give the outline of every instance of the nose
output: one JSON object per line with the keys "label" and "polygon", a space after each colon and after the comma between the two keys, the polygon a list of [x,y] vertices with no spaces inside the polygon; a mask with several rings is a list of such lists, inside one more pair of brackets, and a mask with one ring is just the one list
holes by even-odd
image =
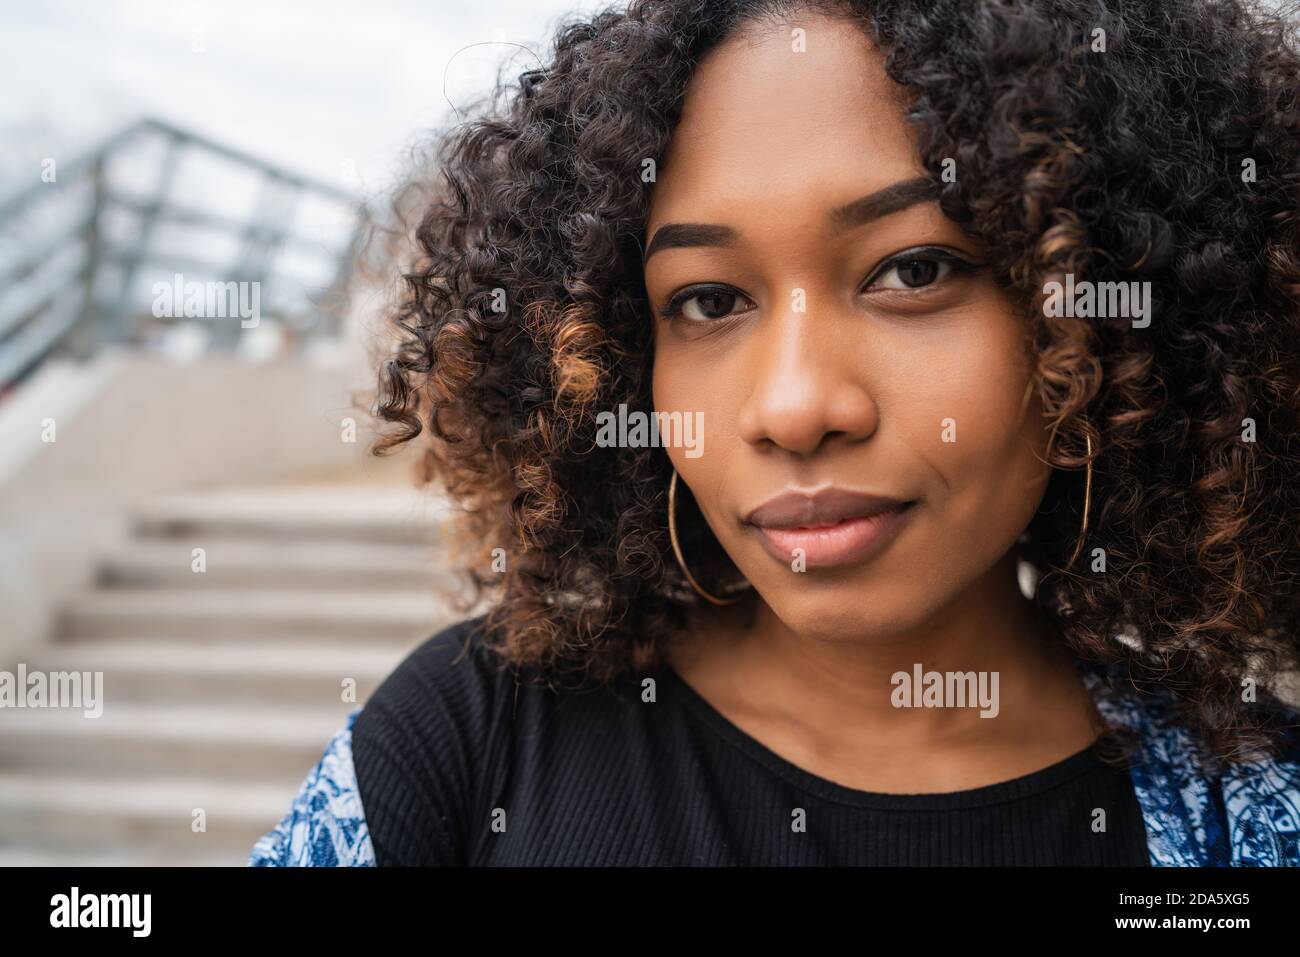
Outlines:
{"label": "nose", "polygon": [[750,390],[740,411],[738,425],[741,438],[754,446],[774,446],[805,457],[836,437],[855,442],[869,437],[878,426],[878,407],[872,396],[867,371],[861,367],[861,350],[848,347],[844,335],[852,335],[852,322],[823,313],[817,316],[811,304],[806,312],[787,309],[765,315],[749,344]]}

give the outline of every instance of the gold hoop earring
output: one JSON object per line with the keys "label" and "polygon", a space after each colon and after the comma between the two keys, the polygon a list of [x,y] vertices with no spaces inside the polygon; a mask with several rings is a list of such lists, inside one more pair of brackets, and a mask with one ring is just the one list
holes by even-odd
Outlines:
{"label": "gold hoop earring", "polygon": [[693,590],[703,598],[714,605],[727,606],[740,602],[740,597],[726,599],[715,596],[703,589],[688,569],[685,562],[677,533],[675,514],[675,503],[678,473],[674,467],[670,481],[668,495],[668,527],[673,551],[679,567]]}
{"label": "gold hoop earring", "polygon": [[1072,567],[1082,548],[1087,531],[1090,506],[1093,471],[1092,454],[1093,447],[1090,436],[1085,434],[1088,458],[1085,482],[1085,498],[1081,531],[1074,552],[1064,568],[1068,569]]}

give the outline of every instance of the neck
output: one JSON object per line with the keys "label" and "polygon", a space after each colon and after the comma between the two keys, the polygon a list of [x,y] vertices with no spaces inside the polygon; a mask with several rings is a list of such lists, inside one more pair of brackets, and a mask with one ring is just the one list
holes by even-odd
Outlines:
{"label": "neck", "polygon": [[[895,745],[937,746],[1039,732],[1088,698],[1087,694],[1049,619],[1020,593],[1014,557],[1010,554],[947,605],[912,627],[886,634],[865,634],[833,640],[800,636],[761,601],[743,617],[731,619],[737,627],[712,628],[691,646],[700,650],[700,659],[682,661],[684,667],[693,668],[725,698],[784,715],[810,727],[836,728],[839,734],[877,741],[885,733]],[[983,718],[976,699],[961,707],[896,707],[895,690],[904,674],[910,692],[917,665],[923,673],[975,672],[977,687],[991,689],[996,671],[998,720]]]}

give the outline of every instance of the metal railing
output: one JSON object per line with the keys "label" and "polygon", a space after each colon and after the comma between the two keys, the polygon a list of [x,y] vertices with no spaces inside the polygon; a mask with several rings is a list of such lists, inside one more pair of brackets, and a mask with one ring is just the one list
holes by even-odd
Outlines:
{"label": "metal railing", "polygon": [[[159,314],[149,290],[174,278],[210,283],[257,283],[263,312],[294,349],[319,336],[338,335],[346,283],[370,217],[366,206],[349,193],[166,123],[146,118],[113,135],[93,151],[65,165],[52,166],[49,181],[37,181],[0,203],[0,395],[56,354],[90,355],[106,343],[154,343],[189,315]],[[209,320],[190,325],[204,327],[202,349],[234,349],[241,340],[241,323]]]}

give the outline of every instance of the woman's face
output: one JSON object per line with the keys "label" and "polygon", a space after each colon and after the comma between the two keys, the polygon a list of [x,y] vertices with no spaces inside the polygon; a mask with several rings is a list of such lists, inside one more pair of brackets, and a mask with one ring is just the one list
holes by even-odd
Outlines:
{"label": "woman's face", "polygon": [[[812,16],[784,27],[765,26],[716,48],[691,79],[682,118],[656,177],[648,227],[645,278],[656,322],[653,391],[657,412],[703,413],[703,453],[669,446],[670,457],[723,547],[777,616],[797,633],[830,639],[895,635],[917,626],[1007,571],[1003,560],[1039,506],[1047,483],[1046,440],[1023,322],[1009,298],[980,267],[982,250],[942,215],[930,192],[908,185],[924,175],[902,100],[870,41],[853,25]],[[868,515],[881,506],[852,493],[914,503],[885,520]],[[802,495],[834,487],[850,494],[823,498],[816,508]],[[784,492],[795,497],[754,514]],[[675,298],[675,316],[661,316]]]}

